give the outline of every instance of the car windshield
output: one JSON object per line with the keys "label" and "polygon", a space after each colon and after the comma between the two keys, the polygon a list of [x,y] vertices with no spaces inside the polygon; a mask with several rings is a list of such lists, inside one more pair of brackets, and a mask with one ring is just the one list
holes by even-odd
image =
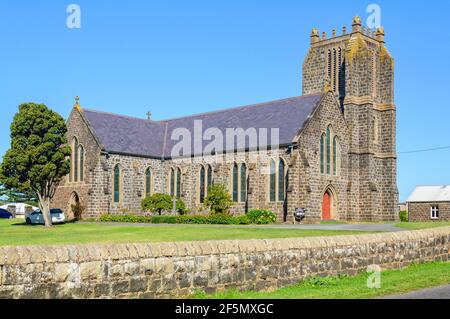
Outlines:
{"label": "car windshield", "polygon": [[62,214],[62,211],[59,209],[52,209],[51,212],[52,215],[57,215]]}

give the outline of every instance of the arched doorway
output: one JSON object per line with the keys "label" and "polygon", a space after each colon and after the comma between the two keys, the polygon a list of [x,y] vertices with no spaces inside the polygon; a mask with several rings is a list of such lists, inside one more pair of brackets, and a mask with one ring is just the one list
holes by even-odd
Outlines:
{"label": "arched doorway", "polygon": [[68,221],[77,220],[81,220],[82,218],[82,210],[79,197],[77,193],[73,192],[70,198],[67,209],[66,213],[66,217]]}
{"label": "arched doorway", "polygon": [[327,189],[325,192],[323,196],[322,205],[322,220],[326,221],[335,219],[336,205],[335,198],[334,194],[331,189]]}
{"label": "arched doorway", "polygon": [[323,198],[322,207],[322,220],[331,220],[331,195],[328,191],[324,194]]}

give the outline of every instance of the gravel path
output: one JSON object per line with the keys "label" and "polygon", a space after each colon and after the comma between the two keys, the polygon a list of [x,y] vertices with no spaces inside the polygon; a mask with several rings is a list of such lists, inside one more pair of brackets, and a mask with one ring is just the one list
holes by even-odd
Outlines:
{"label": "gravel path", "polygon": [[407,294],[395,296],[389,296],[382,299],[450,299],[450,285],[445,285],[447,286],[443,286],[435,288],[426,289],[409,293]]}

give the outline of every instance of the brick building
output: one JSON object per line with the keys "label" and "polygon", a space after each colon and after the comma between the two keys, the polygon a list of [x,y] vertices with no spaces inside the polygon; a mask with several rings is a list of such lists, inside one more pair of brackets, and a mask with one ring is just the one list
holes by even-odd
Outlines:
{"label": "brick building", "polygon": [[[240,215],[253,208],[269,209],[277,213],[279,221],[292,221],[293,212],[299,207],[308,209],[307,222],[326,220],[373,221],[397,219],[398,194],[396,180],[396,111],[394,101],[394,61],[385,46],[383,29],[365,30],[359,18],[355,16],[350,32],[344,27],[340,36],[334,30],[330,38],[313,28],[310,38],[310,47],[303,65],[303,96],[164,121],[154,121],[94,111],[82,108],[77,101],[68,120],[68,138],[72,147],[72,173],[61,183],[52,205],[68,210],[68,215],[73,215],[73,207],[80,206],[84,217],[96,217],[102,214],[141,213],[140,202],[147,194],[168,193],[175,197],[181,197],[193,212],[202,211],[208,185],[221,183],[228,187],[235,203],[233,212]],[[194,137],[194,143],[184,143],[180,137]],[[225,142],[218,142],[220,136],[227,137]]]}
{"label": "brick building", "polygon": [[407,201],[407,208],[409,215],[409,221],[450,221],[450,186],[418,186],[409,197]]}

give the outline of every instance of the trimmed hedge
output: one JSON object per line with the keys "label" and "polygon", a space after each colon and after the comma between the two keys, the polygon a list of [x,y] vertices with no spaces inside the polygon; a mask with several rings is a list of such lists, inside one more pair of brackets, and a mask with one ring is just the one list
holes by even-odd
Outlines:
{"label": "trimmed hedge", "polygon": [[193,215],[169,216],[142,216],[130,214],[128,215],[102,215],[99,220],[101,222],[129,223],[166,224],[186,224],[209,225],[248,225],[252,224],[263,225],[271,224],[276,222],[276,218],[275,214],[269,211],[261,210],[250,211],[247,215],[235,217],[228,214]]}
{"label": "trimmed hedge", "polygon": [[225,214],[212,214],[207,216],[203,215],[191,215],[179,216],[176,221],[180,224],[194,224],[215,225],[250,225],[251,223],[250,219],[246,215],[235,217]]}
{"label": "trimmed hedge", "polygon": [[158,224],[173,224],[177,223],[177,216],[154,216],[152,217],[148,216],[130,215],[102,215],[99,220],[101,222],[127,223],[146,223],[151,224],[149,223]]}

